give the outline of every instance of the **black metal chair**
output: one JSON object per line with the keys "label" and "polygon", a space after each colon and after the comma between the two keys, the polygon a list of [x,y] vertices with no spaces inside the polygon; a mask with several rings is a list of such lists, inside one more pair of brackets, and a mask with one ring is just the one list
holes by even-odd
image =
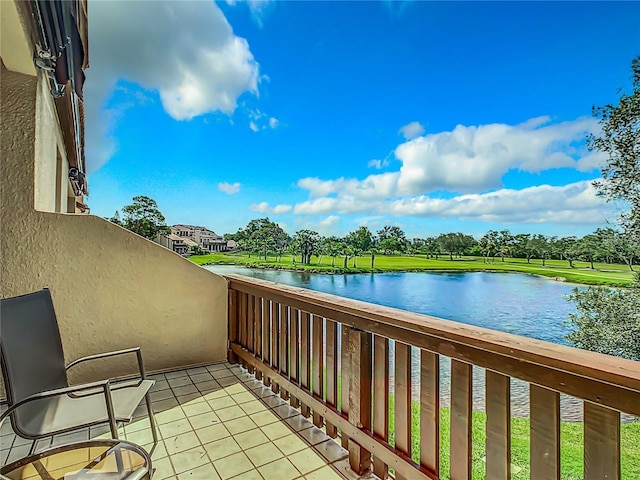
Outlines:
{"label": "black metal chair", "polygon": [[[9,416],[14,432],[25,439],[36,440],[100,424],[109,424],[112,437],[118,439],[117,423],[131,421],[135,410],[144,398],[146,403],[154,442],[152,452],[158,441],[155,421],[148,392],[155,382],[146,378],[141,351],[139,347],[83,357],[65,366],[61,339],[50,290],[46,288],[41,291],[16,297],[0,300],[0,347],[2,371],[9,407],[0,417],[0,425]],[[116,383],[108,379],[81,385],[69,386],[67,371],[80,363],[125,354],[136,354],[141,377]]]}

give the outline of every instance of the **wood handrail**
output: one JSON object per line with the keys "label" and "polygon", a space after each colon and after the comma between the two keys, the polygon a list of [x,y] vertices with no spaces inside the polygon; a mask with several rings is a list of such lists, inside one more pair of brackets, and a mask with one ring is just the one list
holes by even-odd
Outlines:
{"label": "wood handrail", "polygon": [[237,275],[226,275],[230,289],[266,298],[312,314],[331,319],[352,327],[367,331],[512,377],[521,379],[546,388],[567,394],[632,415],[640,416],[640,363],[628,360],[465,324],[305,289]]}

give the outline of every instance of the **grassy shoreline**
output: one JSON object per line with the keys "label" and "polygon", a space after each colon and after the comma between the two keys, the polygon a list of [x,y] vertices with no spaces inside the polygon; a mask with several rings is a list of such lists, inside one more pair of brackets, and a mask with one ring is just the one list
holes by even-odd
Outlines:
{"label": "grassy shoreline", "polygon": [[431,259],[421,255],[407,256],[376,256],[374,267],[371,269],[371,258],[367,256],[357,257],[355,267],[352,259],[348,259],[348,267],[344,267],[343,257],[336,257],[334,267],[330,257],[314,257],[309,265],[294,263],[293,256],[285,255],[278,262],[273,256],[266,259],[253,256],[234,254],[210,254],[201,256],[193,256],[188,259],[199,265],[233,265],[251,268],[283,270],[327,274],[341,274],[407,272],[457,273],[470,272],[524,273],[544,277],[553,280],[584,285],[599,285],[621,287],[629,286],[634,278],[632,273],[625,265],[595,263],[593,271],[587,262],[574,262],[575,268],[569,268],[567,261],[547,260],[545,267],[540,260],[532,260],[530,264],[524,259],[509,258],[497,259],[492,263],[485,263],[481,257],[464,257],[460,259]]}

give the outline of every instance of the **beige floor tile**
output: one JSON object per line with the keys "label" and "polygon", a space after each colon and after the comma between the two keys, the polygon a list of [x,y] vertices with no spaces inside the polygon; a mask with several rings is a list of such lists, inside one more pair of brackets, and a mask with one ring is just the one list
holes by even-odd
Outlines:
{"label": "beige floor tile", "polygon": [[280,417],[284,419],[287,419],[291,417],[298,416],[299,412],[288,404],[286,404],[273,408],[274,413],[275,413]]}
{"label": "beige floor tile", "polygon": [[263,476],[265,480],[292,480],[300,476],[300,472],[285,458],[280,459],[258,468],[259,472]]}
{"label": "beige floor tile", "polygon": [[226,421],[242,417],[246,417],[245,413],[239,406],[235,405],[230,407],[217,410],[214,407],[214,411],[221,421]]}
{"label": "beige floor tile", "polygon": [[232,374],[231,376],[218,379],[217,379],[219,384],[223,387],[226,387],[237,384],[241,382],[236,376]]}
{"label": "beige floor tile", "polygon": [[153,443],[153,437],[150,429],[144,429],[146,430],[141,430],[133,432],[126,433],[127,440],[136,444],[141,445],[145,445]]}
{"label": "beige floor tile", "polygon": [[170,457],[171,456],[180,452],[188,450],[201,444],[197,436],[192,432],[188,432],[169,439],[165,439],[165,446]]}
{"label": "beige floor tile", "polygon": [[291,434],[286,436],[279,438],[273,441],[273,442],[285,455],[289,455],[309,447],[305,442],[303,442],[296,434]]}
{"label": "beige floor tile", "polygon": [[220,423],[220,421],[216,414],[210,411],[209,412],[189,417],[189,421],[195,430],[216,424]]}
{"label": "beige floor tile", "polygon": [[178,477],[179,480],[219,480],[220,478],[214,468],[212,464],[209,463],[182,473]]}
{"label": "beige floor tile", "polygon": [[264,480],[263,478],[258,471],[259,470],[251,470],[249,471],[244,473],[238,476],[232,478],[234,479],[231,480]]}
{"label": "beige floor tile", "polygon": [[164,374],[165,378],[168,379],[172,379],[184,377],[187,377],[188,375],[185,370],[177,370],[179,371],[168,372]]}
{"label": "beige floor tile", "polygon": [[232,372],[226,368],[218,370],[217,370],[213,372],[210,372],[214,379],[219,379],[231,377],[235,377],[234,376],[233,372]]}
{"label": "beige floor tile", "polygon": [[151,387],[150,391],[153,392],[169,389],[169,385],[167,381],[163,379],[164,380],[157,380],[155,384]]}
{"label": "beige floor tile", "polygon": [[241,452],[219,459],[213,462],[215,468],[222,479],[226,480],[253,469],[253,465],[245,454]]}
{"label": "beige floor tile", "polygon": [[325,467],[310,473],[305,476],[305,480],[344,480],[331,466],[325,466]]}
{"label": "beige floor tile", "polygon": [[227,395],[221,396],[207,401],[214,411],[216,411],[232,407],[237,407],[237,405],[233,398]]}
{"label": "beige floor tile", "polygon": [[227,393],[221,388],[217,388],[219,389],[214,389],[211,391],[206,392],[208,393],[203,394],[203,398],[207,401],[210,402],[215,399],[224,397],[228,397]]}
{"label": "beige floor tile", "polygon": [[202,443],[204,444],[224,438],[228,437],[232,434],[228,431],[222,423],[214,425],[196,430],[196,434]]}
{"label": "beige floor tile", "polygon": [[159,425],[159,428],[162,438],[167,439],[193,430],[192,426],[186,418],[184,418],[168,423]]}
{"label": "beige floor tile", "polygon": [[204,445],[205,450],[206,450],[209,457],[212,461],[229,456],[242,451],[242,449],[235,440],[231,437],[227,437]]}
{"label": "beige floor tile", "polygon": [[232,398],[234,399],[236,403],[240,404],[256,400],[256,397],[252,394],[243,389],[243,391],[239,393],[235,393],[231,394]]}
{"label": "beige floor tile", "polygon": [[177,453],[171,455],[171,461],[174,467],[175,472],[178,474],[185,472],[192,469],[209,463],[209,459],[204,448],[200,445],[185,451]]}
{"label": "beige floor tile", "polygon": [[191,381],[197,384],[198,383],[212,381],[213,379],[212,375],[206,371],[206,368],[205,371],[198,374],[192,375],[190,375]]}
{"label": "beige floor tile", "polygon": [[159,460],[152,462],[152,466],[155,470],[153,477],[154,480],[162,480],[173,477],[175,473],[171,464],[168,457],[166,457]]}
{"label": "beige floor tile", "polygon": [[225,426],[232,435],[238,434],[246,431],[258,429],[258,427],[247,415],[242,417],[238,418],[224,422]]}
{"label": "beige floor tile", "polygon": [[200,393],[198,389],[192,384],[173,388],[173,391],[176,396],[182,396],[192,394],[198,394]]}
{"label": "beige floor tile", "polygon": [[189,377],[186,376],[184,377],[168,379],[168,382],[171,388],[177,388],[179,387],[193,385],[193,383]]}
{"label": "beige floor tile", "polygon": [[341,445],[334,440],[331,439],[324,442],[318,444],[314,446],[314,449],[320,453],[329,463],[331,463],[344,458],[348,456],[348,450],[344,449]]}
{"label": "beige floor tile", "polygon": [[262,426],[270,424],[279,421],[279,418],[269,410],[265,410],[267,411],[263,411],[253,414],[248,415],[258,426]]}
{"label": "beige floor tile", "polygon": [[134,420],[129,423],[125,424],[125,433],[129,433],[146,429],[150,429],[150,423],[148,417],[144,418]]}
{"label": "beige floor tile", "polygon": [[326,464],[326,461],[311,449],[309,448],[292,454],[287,457],[301,473],[305,474],[320,468]]}
{"label": "beige floor tile", "polygon": [[167,453],[165,445],[163,440],[159,440],[153,452],[151,457],[154,462],[158,460],[167,456]]}
{"label": "beige floor tile", "polygon": [[180,406],[178,401],[175,397],[167,399],[161,400],[152,403],[153,410],[156,414]]}
{"label": "beige floor tile", "polygon": [[313,427],[299,431],[299,435],[302,437],[309,443],[312,445],[315,445],[330,439],[324,432],[317,427],[313,426]]}
{"label": "beige floor tile", "polygon": [[266,436],[272,440],[275,440],[279,438],[283,437],[292,433],[290,429],[284,425],[280,423],[274,423],[261,427],[260,427],[262,431]]}
{"label": "beige floor tile", "polygon": [[269,408],[259,401],[254,399],[252,401],[245,403],[239,405],[242,410],[248,415],[262,411],[264,411]]}
{"label": "beige floor tile", "polygon": [[286,419],[284,422],[291,426],[294,430],[299,431],[304,430],[302,429],[310,428],[313,424],[302,415],[298,415]]}
{"label": "beige floor tile", "polygon": [[234,438],[239,445],[245,450],[270,441],[261,431],[256,429],[253,429],[233,436]]}
{"label": "beige floor tile", "polygon": [[175,397],[171,389],[166,389],[164,390],[156,391],[152,391],[149,395],[152,402],[156,402],[162,400],[163,400]]}
{"label": "beige floor tile", "polygon": [[178,396],[177,400],[181,406],[195,404],[204,402],[205,400],[203,397],[201,392],[192,393]]}
{"label": "beige floor tile", "polygon": [[209,372],[212,372],[220,370],[227,369],[227,363],[225,362],[220,362],[222,363],[218,363],[210,365],[206,367]]}
{"label": "beige floor tile", "polygon": [[200,367],[196,367],[187,369],[187,373],[190,377],[191,376],[208,372],[206,367],[204,366]]}
{"label": "beige floor tile", "polygon": [[180,407],[175,407],[171,409],[165,410],[160,412],[155,415],[156,422],[161,425],[179,420],[187,418],[183,411]]}
{"label": "beige floor tile", "polygon": [[207,402],[200,402],[196,403],[189,403],[181,406],[183,411],[187,417],[191,417],[210,412],[212,411],[212,409]]}
{"label": "beige floor tile", "polygon": [[259,467],[266,464],[283,457],[282,453],[273,443],[269,442],[245,450],[245,453],[256,467]]}

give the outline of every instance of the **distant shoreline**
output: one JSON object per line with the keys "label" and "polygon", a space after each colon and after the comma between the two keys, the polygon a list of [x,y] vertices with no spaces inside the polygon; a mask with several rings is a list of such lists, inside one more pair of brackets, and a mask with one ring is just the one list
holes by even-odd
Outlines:
{"label": "distant shoreline", "polygon": [[[546,261],[549,265],[544,267],[531,263],[500,262],[496,264],[475,263],[477,259],[447,260],[437,260],[420,257],[390,257],[382,256],[376,257],[376,263],[381,262],[380,266],[335,267],[324,263],[307,265],[270,261],[266,262],[245,256],[234,257],[228,255],[216,254],[218,255],[196,256],[188,258],[192,262],[202,266],[211,265],[224,265],[266,270],[276,270],[329,275],[385,273],[469,273],[477,272],[496,273],[516,273],[532,275],[563,283],[579,285],[599,285],[617,287],[626,287],[632,282],[632,274],[620,271],[610,271],[592,270],[584,267],[571,269],[557,265],[557,261]],[[358,257],[364,262],[369,261],[369,257]]]}

